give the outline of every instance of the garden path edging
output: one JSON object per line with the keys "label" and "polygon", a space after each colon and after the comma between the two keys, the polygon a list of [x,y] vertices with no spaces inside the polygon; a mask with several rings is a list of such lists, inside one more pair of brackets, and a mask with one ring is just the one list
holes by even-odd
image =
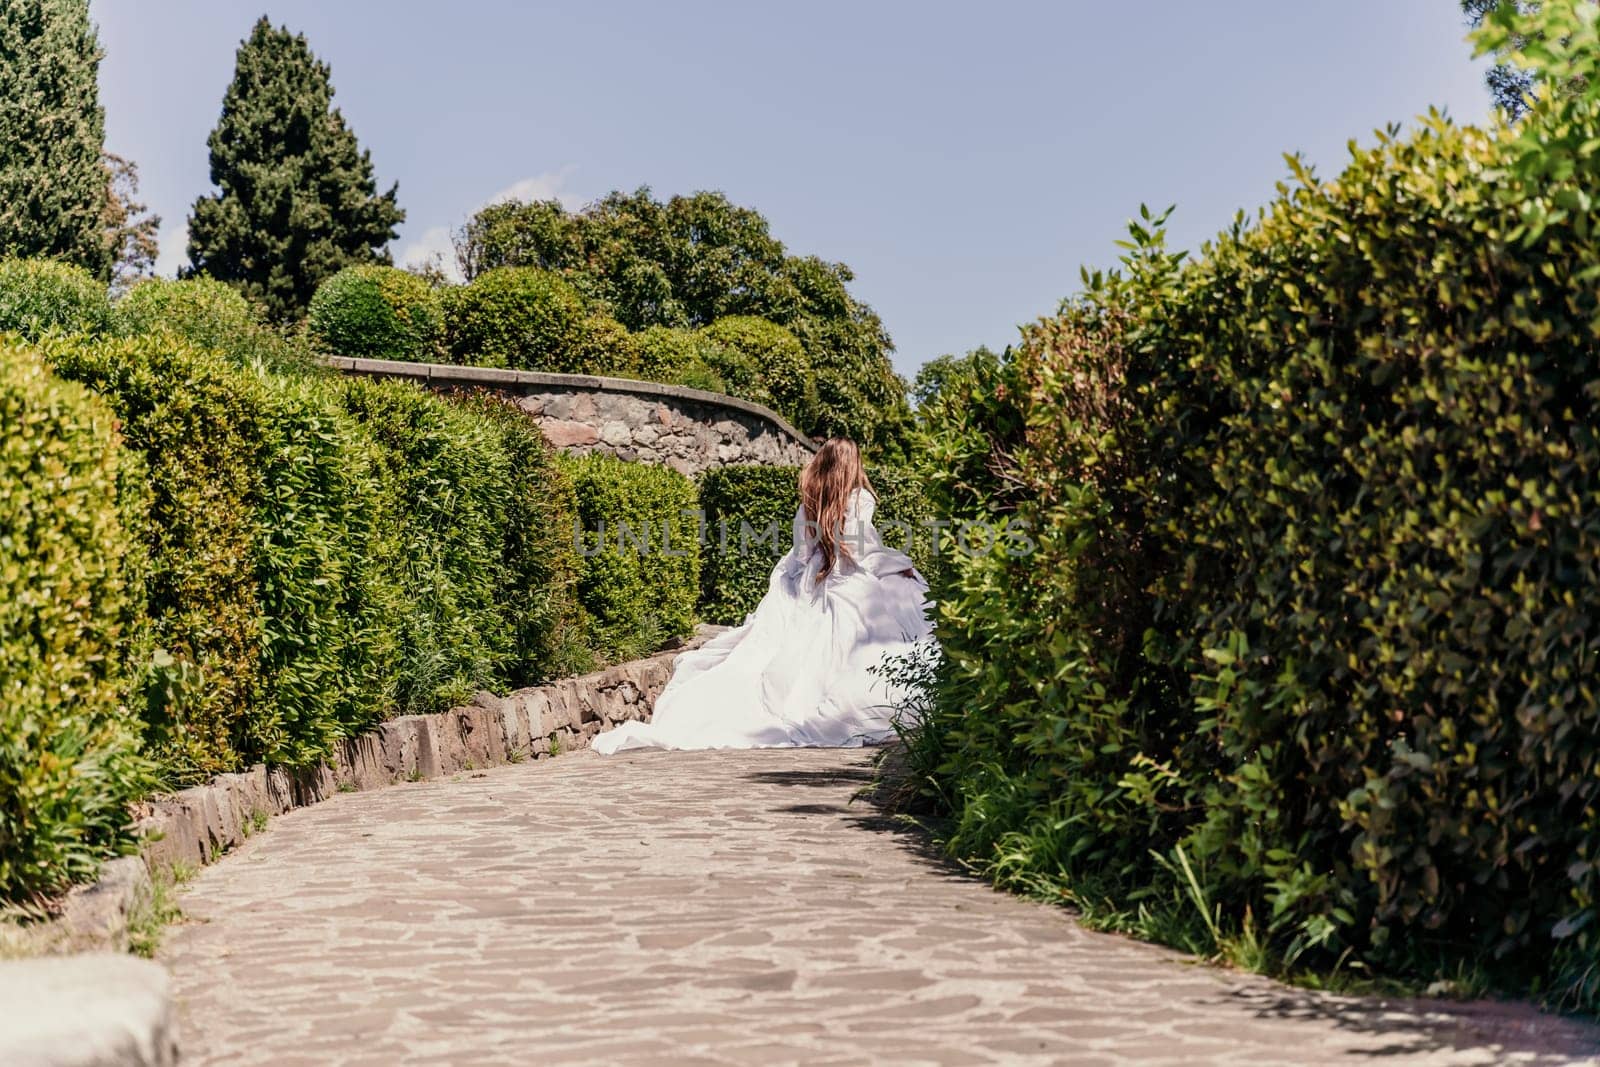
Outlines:
{"label": "garden path edging", "polygon": [[141,803],[135,824],[140,853],[107,862],[97,881],[70,891],[57,918],[34,929],[30,942],[36,952],[126,951],[130,916],[152,893],[152,877],[204,866],[246,841],[268,817],[317,803],[341,792],[362,791],[585,749],[599,732],[625,720],[649,720],[654,701],[671,677],[674,656],[709,639],[727,628],[702,624],[693,636],[674,648],[596,672],[519,690],[502,697],[480,691],[469,704],[435,714],[405,716],[385,721],[367,733],[341,742],[333,760],[296,772],[258,764],[243,772],[219,775],[207,783]]}

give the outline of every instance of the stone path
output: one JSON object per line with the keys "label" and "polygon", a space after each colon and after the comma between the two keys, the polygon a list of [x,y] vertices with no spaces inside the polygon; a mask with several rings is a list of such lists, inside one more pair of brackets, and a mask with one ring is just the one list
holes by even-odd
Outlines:
{"label": "stone path", "polygon": [[870,776],[870,753],[813,750],[730,753],[638,753],[605,759],[589,753],[347,796],[275,819],[271,830],[196,877],[181,897],[190,921],[170,931],[162,953],[175,981],[186,1062],[301,1064],[984,1064],[1381,1064],[1600,1063],[1600,1031],[1513,1007],[1368,1002],[1316,995],[1194,964],[1160,948],[1082,930],[1064,911],[997,893],[929,854],[920,838],[850,798]]}

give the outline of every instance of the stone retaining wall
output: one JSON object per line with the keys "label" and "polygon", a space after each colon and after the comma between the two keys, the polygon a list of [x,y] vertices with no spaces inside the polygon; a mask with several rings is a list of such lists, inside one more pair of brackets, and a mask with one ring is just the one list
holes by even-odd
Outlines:
{"label": "stone retaining wall", "polygon": [[649,720],[654,701],[671,676],[673,657],[685,648],[698,645],[723,628],[702,626],[694,638],[679,648],[587,675],[499,696],[479,692],[471,704],[433,715],[402,716],[382,723],[374,730],[341,743],[333,761],[296,773],[258,765],[245,772],[218,776],[209,782],[145,804],[136,826],[143,839],[142,853],[151,870],[199,867],[246,840],[268,817],[323,800],[338,792],[364,790],[552,755],[588,746],[601,730],[627,720]]}
{"label": "stone retaining wall", "polygon": [[628,460],[666,465],[690,475],[725,465],[803,465],[815,449],[812,442],[771,409],[739,398],[672,385],[616,378],[336,357],[328,362],[347,374],[405,379],[440,390],[490,389],[510,397],[537,422],[553,446],[579,454],[597,452]]}

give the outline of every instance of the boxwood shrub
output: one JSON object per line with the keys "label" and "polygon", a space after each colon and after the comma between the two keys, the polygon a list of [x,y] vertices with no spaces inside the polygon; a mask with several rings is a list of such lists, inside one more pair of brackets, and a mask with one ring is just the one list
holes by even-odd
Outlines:
{"label": "boxwood shrub", "polygon": [[667,639],[688,634],[694,625],[701,564],[696,517],[696,489],[693,481],[669,468],[626,462],[602,455],[561,458],[576,493],[577,513],[571,536],[579,551],[578,597],[587,617],[588,643],[602,662],[620,662],[652,652]]}
{"label": "boxwood shrub", "polygon": [[644,379],[722,393],[727,391],[727,384],[713,366],[722,360],[718,344],[705,336],[702,331],[652,325],[634,335],[639,354],[639,376]]}
{"label": "boxwood shrub", "polygon": [[101,333],[107,328],[111,316],[107,287],[81,268],[52,260],[36,259],[8,259],[0,262],[0,332],[17,332],[28,338],[36,338],[51,330],[67,333]]}
{"label": "boxwood shrub", "polygon": [[0,556],[0,901],[18,901],[54,892],[91,875],[100,856],[118,842],[128,821],[127,804],[151,783],[138,752],[139,724],[121,700],[126,684],[122,651],[129,615],[124,560],[134,553],[119,505],[120,452],[112,410],[82,387],[53,378],[36,352],[15,339],[0,339]]}
{"label": "boxwood shrub", "polygon": [[371,264],[346,267],[323,282],[313,296],[308,309],[307,330],[314,346],[334,355],[411,361],[436,361],[443,354],[444,322],[439,291],[422,277],[405,270],[382,265]]}
{"label": "boxwood shrub", "polygon": [[449,353],[453,362],[523,369],[561,370],[581,340],[588,312],[578,292],[556,274],[532,268],[500,268],[480,274],[471,284],[451,290],[445,302]]}
{"label": "boxwood shrub", "polygon": [[536,425],[528,416],[505,398],[487,391],[456,397],[456,402],[495,429],[508,458],[511,475],[506,511],[501,525],[502,569],[497,597],[502,617],[501,628],[509,644],[509,655],[502,669],[503,684],[515,688],[588,671],[594,659],[584,642],[585,624],[577,598],[578,558],[572,531],[577,505],[573,483]]}

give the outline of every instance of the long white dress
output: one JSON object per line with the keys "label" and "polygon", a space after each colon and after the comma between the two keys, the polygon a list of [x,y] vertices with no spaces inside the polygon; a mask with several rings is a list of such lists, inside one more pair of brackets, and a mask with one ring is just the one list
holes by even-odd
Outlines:
{"label": "long white dress", "polygon": [[835,568],[820,584],[816,579],[823,557],[802,511],[796,511],[792,549],[774,566],[764,598],[743,624],[676,658],[672,678],[655,703],[652,723],[627,722],[595,738],[593,748],[603,754],[642,748],[850,747],[891,738],[893,712],[906,693],[875,669],[889,656],[904,654],[931,638],[926,583],[907,555],[884,546],[872,521],[876,501],[870,492],[857,489],[851,496]]}

